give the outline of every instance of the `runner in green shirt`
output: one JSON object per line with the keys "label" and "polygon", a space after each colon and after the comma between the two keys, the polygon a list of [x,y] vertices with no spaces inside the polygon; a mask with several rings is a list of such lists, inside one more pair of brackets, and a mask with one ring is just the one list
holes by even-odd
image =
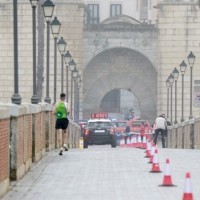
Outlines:
{"label": "runner in green shirt", "polygon": [[66,146],[67,141],[66,141],[68,137],[67,136],[67,132],[66,130],[68,126],[69,122],[68,117],[67,119],[69,112],[70,114],[69,105],[67,102],[65,102],[66,97],[64,93],[63,93],[61,94],[60,95],[60,101],[56,103],[54,111],[55,114],[57,119],[56,120],[56,127],[55,127],[57,131],[57,135],[58,143],[60,150],[59,155],[63,155],[63,150],[68,151],[67,144]]}

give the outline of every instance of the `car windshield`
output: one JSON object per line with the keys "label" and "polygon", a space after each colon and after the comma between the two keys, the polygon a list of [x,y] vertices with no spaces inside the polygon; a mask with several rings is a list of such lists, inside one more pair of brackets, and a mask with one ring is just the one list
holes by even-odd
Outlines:
{"label": "car windshield", "polygon": [[111,123],[109,122],[89,122],[88,127],[104,127],[111,126]]}

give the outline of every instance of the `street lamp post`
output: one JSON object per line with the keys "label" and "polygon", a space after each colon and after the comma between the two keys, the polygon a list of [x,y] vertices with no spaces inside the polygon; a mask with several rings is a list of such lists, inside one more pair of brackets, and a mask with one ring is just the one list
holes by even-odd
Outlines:
{"label": "street lamp post", "polygon": [[11,98],[12,102],[12,103],[21,105],[21,98],[19,94],[18,76],[18,21],[17,6],[18,2],[17,0],[13,0],[13,22],[14,44],[14,93]]}
{"label": "street lamp post", "polygon": [[51,46],[49,44],[50,40],[49,42],[50,32],[50,23],[53,13],[54,9],[54,5],[55,6],[51,0],[46,0],[43,4],[42,6],[43,8],[44,15],[46,19],[47,27],[47,51],[46,56],[47,54],[46,63],[46,96],[44,100],[45,102],[49,103],[51,102],[51,98],[49,96],[49,63],[50,51],[49,47]]}
{"label": "street lamp post", "polygon": [[74,111],[74,115],[73,113],[74,117],[75,122],[77,120],[76,111],[76,107],[77,95],[76,90],[77,92],[77,87],[76,83],[78,75],[78,70],[75,68],[73,72],[74,86],[74,98],[73,102],[74,106],[73,104]]}
{"label": "street lamp post", "polygon": [[39,98],[37,94],[36,77],[37,77],[36,74],[36,8],[39,0],[30,0],[32,7],[32,21],[33,37],[33,95],[31,99],[31,103],[34,104],[38,104],[39,100]]}
{"label": "street lamp post", "polygon": [[64,89],[64,57],[66,46],[67,44],[63,38],[62,36],[60,39],[60,41],[59,39],[57,46],[58,44],[58,48],[61,55],[61,93],[63,93]]}
{"label": "street lamp post", "polygon": [[58,21],[57,17],[54,17],[54,19],[51,23],[51,27],[52,33],[54,37],[54,103],[56,102],[57,96],[56,98],[57,90],[57,40],[60,30],[61,24],[59,20]]}
{"label": "street lamp post", "polygon": [[171,96],[170,109],[171,123],[172,125],[173,121],[173,117],[172,108],[173,108],[172,99],[173,91],[172,93],[173,88],[172,88],[174,80],[173,74],[171,73],[168,79],[169,79],[169,80],[171,87]]}
{"label": "street lamp post", "polygon": [[71,73],[71,96],[70,107],[71,119],[72,117],[72,111],[73,97],[73,71],[75,70],[76,66],[76,64],[73,59],[72,59],[69,64],[69,66]]}
{"label": "street lamp post", "polygon": [[169,119],[169,90],[171,83],[170,85],[169,79],[166,80],[167,94],[167,119]]}
{"label": "street lamp post", "polygon": [[185,62],[186,61],[182,61],[182,63],[180,65],[180,70],[182,74],[182,110],[181,114],[182,112],[181,117],[181,122],[185,121],[184,120],[184,74],[186,70],[187,66]]}
{"label": "street lamp post", "polygon": [[77,103],[77,121],[79,121],[79,114],[80,110],[79,112],[80,108],[80,93],[81,81],[81,77],[82,76],[78,75],[77,82],[77,91],[78,89],[77,94],[78,94],[77,97],[78,102]]}
{"label": "street lamp post", "polygon": [[69,64],[72,58],[71,53],[70,55],[69,51],[67,51],[64,56],[64,60],[66,65],[66,99],[67,103],[69,99],[68,96],[69,98],[68,91],[68,84],[69,70]]}
{"label": "street lamp post", "polygon": [[178,123],[177,118],[177,82],[179,74],[179,70],[178,72],[177,68],[174,68],[173,73],[173,75],[175,83],[175,119],[174,124],[177,124]]}
{"label": "street lamp post", "polygon": [[192,72],[195,60],[195,56],[192,52],[192,50],[188,56],[188,61],[190,68],[190,114],[189,119],[192,119],[193,118],[192,111],[192,82],[193,76]]}

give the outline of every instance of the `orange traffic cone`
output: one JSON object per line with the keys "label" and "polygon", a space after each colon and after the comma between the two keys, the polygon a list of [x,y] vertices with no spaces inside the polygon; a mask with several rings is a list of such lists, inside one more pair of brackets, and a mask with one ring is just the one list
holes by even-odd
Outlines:
{"label": "orange traffic cone", "polygon": [[132,146],[135,147],[136,147],[137,143],[137,139],[135,135],[133,135],[132,140]]}
{"label": "orange traffic cone", "polygon": [[146,149],[147,143],[147,141],[146,136],[143,136],[143,140],[141,144],[141,148],[144,149]]}
{"label": "orange traffic cone", "polygon": [[120,142],[120,146],[122,147],[126,146],[125,145],[124,139],[121,139]]}
{"label": "orange traffic cone", "polygon": [[145,158],[149,158],[150,156],[151,147],[151,143],[149,139],[147,140],[146,151],[145,150],[146,155]]}
{"label": "orange traffic cone", "polygon": [[173,185],[172,180],[170,173],[170,163],[169,159],[166,159],[165,171],[162,185],[159,186],[174,186],[176,185]]}
{"label": "orange traffic cone", "polygon": [[139,135],[137,138],[137,143],[136,148],[141,148],[141,144],[142,144],[141,140],[141,136]]}
{"label": "orange traffic cone", "polygon": [[155,151],[153,158],[153,161],[152,168],[150,172],[155,173],[160,173],[161,171],[160,170],[158,156],[158,151],[156,148]]}
{"label": "orange traffic cone", "polygon": [[183,199],[181,200],[193,200],[193,196],[191,186],[191,178],[190,180],[191,177],[189,172],[185,174],[187,175],[186,176],[184,190]]}
{"label": "orange traffic cone", "polygon": [[153,161],[153,159],[155,151],[155,144],[153,142],[151,145],[150,155],[148,164],[149,163],[152,163]]}

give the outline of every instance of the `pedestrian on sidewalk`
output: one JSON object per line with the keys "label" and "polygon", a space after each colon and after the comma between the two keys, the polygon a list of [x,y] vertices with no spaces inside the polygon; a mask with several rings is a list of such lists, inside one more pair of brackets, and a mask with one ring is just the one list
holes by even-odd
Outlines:
{"label": "pedestrian on sidewalk", "polygon": [[56,124],[55,129],[56,127],[57,132],[58,148],[60,148],[60,150],[59,155],[63,155],[63,150],[68,151],[67,143],[68,137],[67,130],[66,132],[69,123],[68,116],[70,112],[69,105],[66,101],[66,95],[63,93],[60,94],[60,99],[56,104],[54,109],[54,113],[56,116]]}
{"label": "pedestrian on sidewalk", "polygon": [[145,132],[145,128],[144,124],[145,126],[144,122],[141,122],[140,129],[140,134],[142,143],[143,142],[143,138],[146,134]]}
{"label": "pedestrian on sidewalk", "polygon": [[125,132],[124,135],[125,133],[124,138],[124,143],[127,144],[127,141],[128,137],[129,139],[132,139],[130,138],[129,137],[130,137],[130,126],[126,126]]}
{"label": "pedestrian on sidewalk", "polygon": [[160,115],[160,116],[156,118],[155,123],[156,127],[155,132],[154,139],[153,141],[156,146],[157,140],[157,136],[158,138],[159,133],[161,133],[162,141],[162,147],[165,148],[165,130],[167,126],[165,118],[162,116],[164,115]]}

